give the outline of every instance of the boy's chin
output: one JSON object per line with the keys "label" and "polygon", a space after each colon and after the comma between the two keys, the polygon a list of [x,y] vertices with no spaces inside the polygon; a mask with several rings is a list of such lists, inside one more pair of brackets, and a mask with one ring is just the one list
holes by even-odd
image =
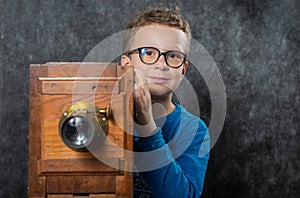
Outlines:
{"label": "boy's chin", "polygon": [[173,91],[174,90],[172,90],[168,87],[161,85],[147,85],[149,86],[149,90],[152,98],[160,98],[169,96]]}

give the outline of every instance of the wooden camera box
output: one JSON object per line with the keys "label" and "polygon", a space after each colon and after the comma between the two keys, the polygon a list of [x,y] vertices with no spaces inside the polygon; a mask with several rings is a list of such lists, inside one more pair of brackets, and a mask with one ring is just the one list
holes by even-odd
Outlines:
{"label": "wooden camera box", "polygon": [[30,65],[30,120],[29,143],[28,190],[28,197],[97,197],[102,198],[123,197],[132,197],[133,182],[131,170],[132,164],[132,157],[126,151],[132,151],[133,105],[132,90],[133,92],[134,75],[132,67],[123,67],[113,63],[57,63],[51,63]]}

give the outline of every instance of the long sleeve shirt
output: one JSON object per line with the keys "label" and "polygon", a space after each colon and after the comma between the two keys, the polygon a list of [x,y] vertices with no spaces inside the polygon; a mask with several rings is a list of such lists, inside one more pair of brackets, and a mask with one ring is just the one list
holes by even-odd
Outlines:
{"label": "long sleeve shirt", "polygon": [[135,158],[135,165],[138,170],[135,174],[134,197],[141,198],[153,197],[156,198],[198,198],[202,193],[203,185],[209,157],[210,141],[208,130],[204,122],[199,118],[186,111],[181,105],[175,104],[176,108],[172,113],[155,121],[158,127],[156,131],[152,136],[144,138],[135,137],[134,146],[135,151],[139,153]]}

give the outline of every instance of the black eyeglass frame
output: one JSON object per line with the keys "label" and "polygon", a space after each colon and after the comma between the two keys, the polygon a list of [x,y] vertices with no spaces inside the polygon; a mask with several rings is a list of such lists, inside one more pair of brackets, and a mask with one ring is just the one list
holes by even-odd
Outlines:
{"label": "black eyeglass frame", "polygon": [[[164,52],[162,52],[158,49],[154,47],[139,47],[141,48],[137,48],[130,51],[125,54],[130,55],[134,53],[134,52],[138,52],[140,60],[145,64],[149,65],[153,65],[154,64],[158,61],[161,56],[162,55],[163,55],[166,63],[169,67],[174,68],[180,68],[183,64],[184,63],[185,63],[187,59],[187,55],[180,51],[175,50],[171,50]],[[148,63],[144,62],[141,56],[141,50],[145,48],[149,48],[157,50],[159,53],[159,55],[156,60],[152,63]],[[184,58],[182,62],[179,66],[173,66],[169,65],[168,61],[167,60],[167,54],[171,52],[181,53],[179,54],[183,55]]]}

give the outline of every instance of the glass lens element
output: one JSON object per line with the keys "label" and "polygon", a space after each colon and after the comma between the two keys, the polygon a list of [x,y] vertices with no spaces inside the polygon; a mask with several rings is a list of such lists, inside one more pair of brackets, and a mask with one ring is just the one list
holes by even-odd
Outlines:
{"label": "glass lens element", "polygon": [[84,117],[80,116],[72,116],[74,117],[70,117],[64,124],[62,130],[63,134],[62,132],[63,137],[67,142],[77,146],[84,145],[90,139],[93,134],[93,127],[89,121]]}
{"label": "glass lens element", "polygon": [[159,51],[157,49],[153,48],[142,48],[140,51],[140,56],[143,61],[143,62],[151,64],[152,63],[156,62],[159,56]]}
{"label": "glass lens element", "polygon": [[183,54],[180,53],[176,51],[168,51],[166,55],[167,62],[170,66],[174,67],[178,67],[179,66],[183,63],[184,59],[184,58]]}

